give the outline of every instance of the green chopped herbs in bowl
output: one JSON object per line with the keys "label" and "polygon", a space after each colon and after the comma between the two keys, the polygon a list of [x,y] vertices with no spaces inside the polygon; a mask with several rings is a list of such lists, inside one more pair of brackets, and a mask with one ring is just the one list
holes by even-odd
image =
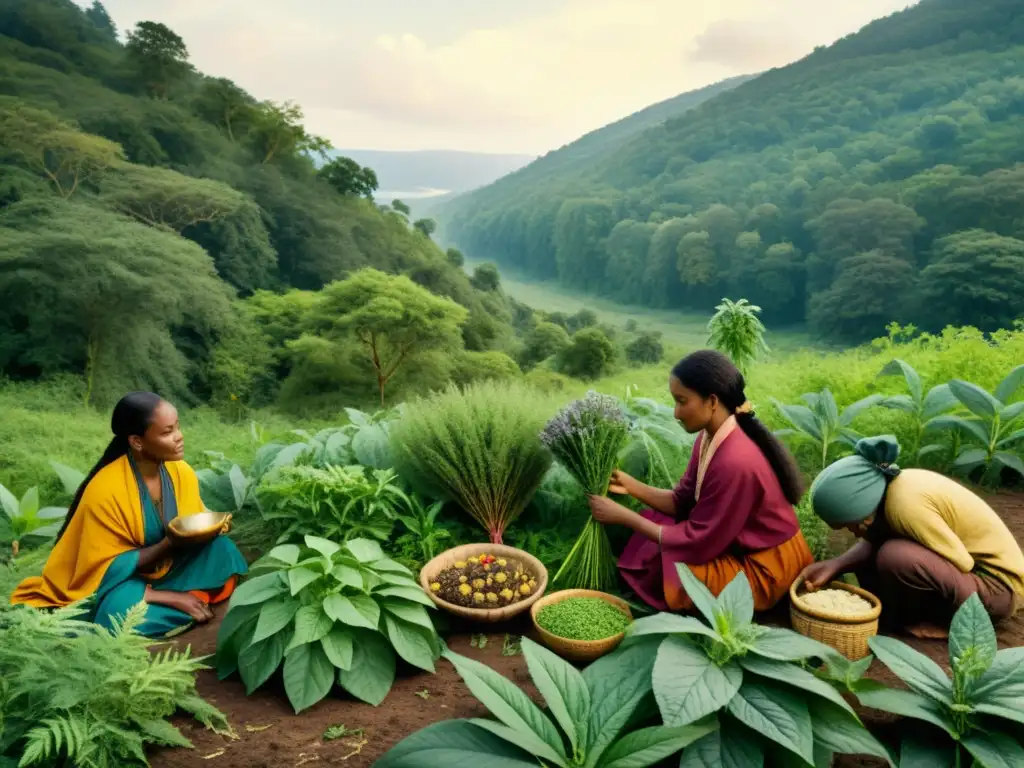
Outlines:
{"label": "green chopped herbs in bowl", "polygon": [[556,602],[541,609],[537,615],[537,624],[552,635],[572,640],[589,641],[603,640],[621,633],[628,627],[632,619],[610,603],[600,598],[588,597],[575,597]]}

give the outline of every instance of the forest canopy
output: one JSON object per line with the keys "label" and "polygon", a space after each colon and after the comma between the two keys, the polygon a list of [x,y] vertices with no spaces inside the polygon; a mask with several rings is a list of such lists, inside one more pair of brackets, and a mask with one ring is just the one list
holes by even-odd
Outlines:
{"label": "forest canopy", "polygon": [[708,310],[724,296],[744,297],[763,307],[766,321],[776,325],[807,324],[830,341],[856,343],[881,335],[892,320],[934,329],[958,322],[993,331],[1024,315],[1024,294],[1020,290],[1024,232],[1024,7],[1016,0],[925,0],[801,60],[681,108],[673,117],[581,162],[566,162],[573,144],[483,189],[455,200],[440,212],[446,238],[473,256],[492,259],[531,278],[556,278],[569,287],[651,307]]}

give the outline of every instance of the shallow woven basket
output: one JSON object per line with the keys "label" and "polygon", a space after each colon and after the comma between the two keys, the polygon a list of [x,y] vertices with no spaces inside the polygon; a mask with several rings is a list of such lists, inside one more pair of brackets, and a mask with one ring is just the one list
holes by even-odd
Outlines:
{"label": "shallow woven basket", "polygon": [[794,631],[830,646],[852,661],[862,659],[871,652],[867,641],[877,634],[880,614],[882,608],[881,601],[873,594],[863,589],[843,582],[833,581],[828,588],[845,590],[866,599],[872,606],[871,610],[860,614],[842,614],[818,609],[808,605],[799,593],[804,581],[801,577],[790,586],[790,617]]}
{"label": "shallow woven basket", "polygon": [[[506,545],[488,544],[467,544],[447,550],[430,561],[421,569],[419,578],[421,587],[438,607],[455,615],[474,621],[486,623],[494,623],[505,621],[526,611],[543,595],[548,583],[548,571],[538,559],[526,552]],[[537,585],[532,594],[526,598],[510,605],[491,609],[468,608],[454,604],[442,599],[430,590],[429,585],[437,575],[457,562],[479,554],[490,554],[507,559],[511,563],[517,562],[536,578]]]}
{"label": "shallow woven basket", "polygon": [[545,644],[558,655],[568,660],[579,662],[590,662],[616,649],[625,637],[625,632],[600,640],[588,641],[565,638],[552,634],[539,625],[537,618],[541,610],[550,605],[571,598],[589,597],[601,599],[609,603],[624,613],[632,620],[632,614],[626,602],[612,595],[597,591],[578,589],[571,589],[555,592],[534,603],[531,609],[531,616],[535,628]]}

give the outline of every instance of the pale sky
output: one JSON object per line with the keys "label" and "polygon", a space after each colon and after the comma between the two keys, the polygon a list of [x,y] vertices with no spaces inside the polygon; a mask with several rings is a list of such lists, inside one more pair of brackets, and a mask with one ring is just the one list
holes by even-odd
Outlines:
{"label": "pale sky", "polygon": [[305,110],[307,127],[342,148],[399,150],[444,149],[540,154],[656,102],[728,77],[783,65],[860,28],[869,21],[913,4],[912,0],[416,0],[105,0],[105,6],[123,32],[142,19],[164,22],[186,40],[193,64],[207,74],[230,78],[260,99],[297,101]]}

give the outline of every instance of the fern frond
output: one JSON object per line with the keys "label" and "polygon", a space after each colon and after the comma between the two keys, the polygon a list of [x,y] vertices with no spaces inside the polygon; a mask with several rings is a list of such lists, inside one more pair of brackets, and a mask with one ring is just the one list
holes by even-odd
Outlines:
{"label": "fern frond", "polygon": [[144,740],[163,746],[193,748],[193,744],[173,725],[167,721],[159,719],[133,719],[134,723],[142,733]]}

